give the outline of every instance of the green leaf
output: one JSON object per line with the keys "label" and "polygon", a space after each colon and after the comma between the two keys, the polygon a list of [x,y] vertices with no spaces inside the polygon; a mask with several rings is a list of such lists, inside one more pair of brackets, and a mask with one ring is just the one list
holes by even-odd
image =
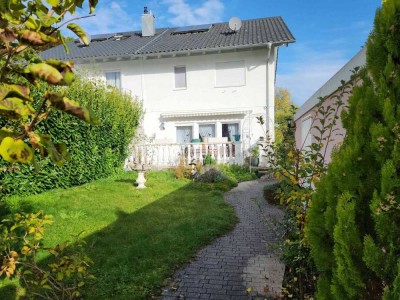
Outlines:
{"label": "green leaf", "polygon": [[54,16],[49,16],[47,13],[40,10],[37,10],[37,15],[39,19],[43,26],[47,27],[51,27],[51,26],[59,21],[59,18]]}
{"label": "green leaf", "polygon": [[30,16],[25,23],[27,27],[31,29],[36,30],[40,28],[40,24],[37,21],[33,16]]}
{"label": "green leaf", "polygon": [[30,96],[30,90],[28,86],[8,84],[3,83],[1,84],[0,85],[0,101],[6,98],[10,97],[14,97],[21,98],[22,100],[31,102],[34,100],[28,96]]}
{"label": "green leaf", "polygon": [[93,13],[98,2],[98,0],[89,0],[90,13]]}
{"label": "green leaf", "polygon": [[22,42],[25,43],[36,46],[42,46],[48,44],[53,44],[58,43],[58,39],[55,38],[51,36],[45,34],[41,32],[32,31],[27,29],[18,32],[19,35]]}
{"label": "green leaf", "polygon": [[59,281],[63,280],[64,276],[65,275],[61,272],[58,272],[56,276],[56,279]]}
{"label": "green leaf", "polygon": [[89,45],[88,35],[86,33],[78,24],[72,23],[67,26],[68,30],[69,29],[77,35],[83,43],[87,46]]}
{"label": "green leaf", "polygon": [[0,129],[0,143],[4,138],[8,137],[12,137],[16,134],[10,130],[5,128],[1,128],[3,129]]}
{"label": "green leaf", "polygon": [[80,8],[82,8],[82,7],[84,0],[74,0],[76,6]]}
{"label": "green leaf", "polygon": [[26,144],[22,140],[18,139],[16,140],[10,137],[5,137],[2,141],[0,145],[0,154],[3,158],[5,160],[12,163],[19,162],[26,163],[31,161],[33,157],[33,150]]}
{"label": "green leaf", "polygon": [[15,97],[10,97],[0,101],[0,115],[7,116],[11,118],[17,118],[24,117],[30,115],[34,113],[34,110],[32,106],[24,102],[23,99]]}
{"label": "green leaf", "polygon": [[61,31],[58,31],[58,37],[62,44],[66,53],[69,54],[69,48],[66,43],[66,40],[62,34]]}
{"label": "green leaf", "polygon": [[60,5],[60,0],[47,0],[45,1],[53,7],[56,7]]}
{"label": "green leaf", "polygon": [[42,288],[49,290],[53,290],[53,288],[49,285],[44,284],[43,286],[42,284]]}
{"label": "green leaf", "polygon": [[57,143],[59,144],[54,144],[54,145],[56,149],[66,161],[70,161],[71,157],[67,150],[67,147],[65,143]]}
{"label": "green leaf", "polygon": [[0,0],[0,11],[3,12],[9,11],[10,7],[9,6],[9,0]]}
{"label": "green leaf", "polygon": [[72,69],[73,63],[69,61],[65,62],[53,59],[50,59],[44,62],[57,69],[63,77],[63,79],[61,83],[60,84],[64,85],[68,85],[72,84],[75,79],[74,73],[73,73]]}
{"label": "green leaf", "polygon": [[74,101],[55,93],[53,93],[49,95],[48,99],[51,105],[52,106],[67,113],[87,122],[91,124],[99,124],[98,120],[94,117],[93,113],[88,109],[80,105],[78,102]]}
{"label": "green leaf", "polygon": [[50,65],[45,63],[40,63],[36,64],[32,64],[26,67],[24,71],[24,73],[30,74],[35,78],[37,78],[54,85],[62,84],[63,82],[63,77],[59,71],[57,69]]}
{"label": "green leaf", "polygon": [[30,140],[33,146],[40,149],[42,156],[49,156],[56,165],[60,166],[64,164],[65,160],[69,160],[69,155],[67,151],[66,146],[59,146],[63,144],[55,145],[52,141],[50,135],[34,133],[29,133]]}

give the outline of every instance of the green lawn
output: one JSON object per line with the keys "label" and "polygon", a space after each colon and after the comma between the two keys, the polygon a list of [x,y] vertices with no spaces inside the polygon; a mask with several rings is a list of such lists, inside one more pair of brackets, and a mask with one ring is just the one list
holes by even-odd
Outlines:
{"label": "green lawn", "polygon": [[[159,293],[161,287],[177,268],[186,262],[203,246],[211,242],[214,238],[223,234],[232,229],[237,220],[233,209],[223,201],[223,192],[213,189],[213,185],[205,185],[194,184],[189,181],[175,179],[171,172],[149,172],[147,179],[147,189],[137,190],[133,185],[136,173],[126,173],[117,177],[97,181],[86,185],[65,190],[55,190],[38,195],[24,198],[11,198],[7,201],[15,211],[24,206],[35,210],[42,209],[47,213],[53,215],[55,223],[47,229],[45,244],[54,245],[69,238],[84,230],[82,237],[87,243],[87,252],[96,264],[91,268],[96,279],[84,288],[84,299],[147,299]],[[5,293],[0,288],[0,295]]]}

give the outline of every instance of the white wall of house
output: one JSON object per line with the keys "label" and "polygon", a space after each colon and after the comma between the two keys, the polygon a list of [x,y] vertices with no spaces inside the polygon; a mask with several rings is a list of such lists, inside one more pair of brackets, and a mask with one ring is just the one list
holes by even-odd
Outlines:
{"label": "white wall of house", "polygon": [[[128,61],[118,61],[97,63],[83,66],[98,77],[105,79],[104,72],[109,71],[121,72],[121,85],[123,90],[129,90],[143,102],[145,110],[145,116],[143,122],[144,133],[148,136],[155,136],[155,142],[176,142],[176,126],[192,126],[193,137],[197,138],[200,124],[215,124],[216,137],[222,136],[222,124],[233,123],[238,123],[241,136],[245,144],[245,148],[256,143],[260,136],[264,136],[264,131],[256,121],[256,116],[263,115],[266,120],[273,118],[274,104],[274,91],[276,59],[276,51],[264,50],[243,51],[215,54],[208,54],[152,59],[140,59]],[[234,62],[233,65],[243,65],[243,74],[235,72],[233,77],[229,78],[230,70],[225,70],[221,73],[224,77],[217,82],[217,66],[224,66],[223,62]],[[175,88],[175,77],[174,70],[175,66],[186,66],[186,88]],[[272,54],[269,64],[267,64],[268,53]],[[217,86],[221,82],[227,86]],[[233,82],[235,86],[230,86],[228,82]],[[244,75],[244,83],[242,78],[235,78]],[[265,115],[270,112],[269,118]],[[273,127],[273,123],[268,125]]]}

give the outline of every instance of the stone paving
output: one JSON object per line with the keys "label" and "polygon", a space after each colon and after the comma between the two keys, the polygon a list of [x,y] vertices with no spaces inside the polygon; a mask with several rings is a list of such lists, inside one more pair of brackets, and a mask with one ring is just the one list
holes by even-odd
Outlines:
{"label": "stone paving", "polygon": [[175,273],[173,281],[162,293],[161,300],[190,299],[230,299],[234,300],[263,299],[275,298],[276,295],[280,294],[284,268],[276,254],[268,250],[267,244],[275,240],[276,235],[268,229],[265,219],[281,219],[283,215],[282,211],[277,208],[266,203],[263,199],[263,187],[267,184],[273,182],[266,179],[240,183],[238,187],[225,194],[226,201],[234,206],[240,221],[233,231],[224,236],[217,239],[199,252],[191,263]]}

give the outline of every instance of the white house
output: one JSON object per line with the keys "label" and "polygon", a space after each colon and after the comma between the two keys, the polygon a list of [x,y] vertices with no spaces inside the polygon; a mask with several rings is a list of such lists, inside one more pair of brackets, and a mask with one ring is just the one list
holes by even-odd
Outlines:
{"label": "white house", "polygon": [[70,51],[67,55],[62,45],[45,51],[41,55],[43,59],[52,58],[64,60],[73,60],[77,66],[86,68],[104,79],[109,84],[130,92],[144,102],[145,115],[142,124],[144,133],[151,138],[152,146],[147,146],[146,151],[140,154],[148,156],[149,147],[153,148],[151,163],[168,164],[176,163],[176,155],[184,152],[188,159],[201,158],[208,153],[220,161],[239,161],[250,147],[256,144],[260,137],[266,135],[256,120],[256,116],[263,115],[266,120],[266,129],[272,138],[274,134],[274,108],[275,78],[279,46],[294,42],[294,38],[281,17],[264,18],[243,21],[240,29],[232,30],[227,23],[209,24],[176,28],[155,28],[155,16],[145,8],[142,18],[142,30],[109,34],[93,35],[89,46],[84,46],[77,40],[68,43]]}

